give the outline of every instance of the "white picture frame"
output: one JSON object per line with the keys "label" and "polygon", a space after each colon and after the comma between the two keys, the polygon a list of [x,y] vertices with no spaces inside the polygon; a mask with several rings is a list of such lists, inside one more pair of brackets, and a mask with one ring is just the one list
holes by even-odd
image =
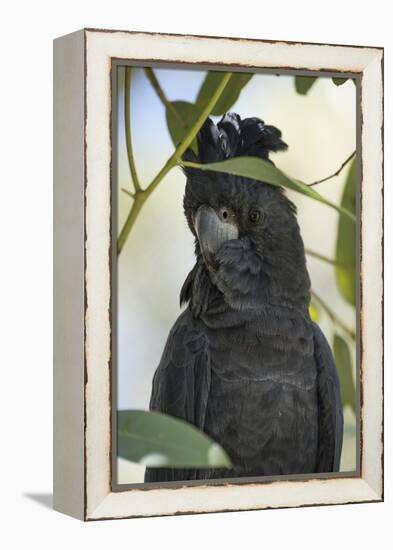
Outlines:
{"label": "white picture frame", "polygon": [[[54,208],[55,220],[54,243],[55,302],[54,355],[54,509],[83,520],[90,520],[195,513],[383,501],[383,196],[383,48],[280,42],[213,37],[189,36],[85,29],[54,40]],[[331,73],[356,75],[359,79],[359,143],[361,151],[359,328],[360,332],[360,453],[358,474],[301,479],[269,480],[239,484],[233,483],[171,487],[112,490],[112,406],[111,379],[113,366],[111,362],[111,267],[113,251],[111,232],[111,63],[120,60],[136,63],[198,65],[225,69],[278,71],[303,74]]]}

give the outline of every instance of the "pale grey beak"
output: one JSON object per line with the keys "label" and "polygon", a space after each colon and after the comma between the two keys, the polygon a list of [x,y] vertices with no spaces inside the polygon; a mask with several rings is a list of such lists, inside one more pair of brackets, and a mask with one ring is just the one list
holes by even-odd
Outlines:
{"label": "pale grey beak", "polygon": [[221,219],[213,208],[205,206],[201,206],[197,211],[194,220],[194,226],[205,262],[212,268],[214,265],[214,256],[223,243],[229,240],[237,239],[239,234],[237,226],[231,221],[226,221]]}

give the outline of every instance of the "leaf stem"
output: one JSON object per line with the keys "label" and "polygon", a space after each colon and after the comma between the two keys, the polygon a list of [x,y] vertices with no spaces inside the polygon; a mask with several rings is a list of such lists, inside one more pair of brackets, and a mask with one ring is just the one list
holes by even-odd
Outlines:
{"label": "leaf stem", "polygon": [[169,101],[160,85],[154,72],[152,68],[146,67],[144,71],[153,88],[163,104],[166,108],[172,111],[172,112],[181,123],[184,127],[184,121],[183,119],[174,106],[172,102]]}
{"label": "leaf stem", "polygon": [[345,323],[338,318],[334,312],[318,294],[312,289],[311,292],[312,297],[315,299],[324,310],[333,323],[341,328],[345,333],[351,337],[354,341],[356,337],[354,331],[347,327]]}
{"label": "leaf stem", "polygon": [[124,105],[124,111],[125,127],[126,139],[127,153],[130,171],[135,190],[137,192],[141,190],[140,183],[137,174],[133,152],[131,133],[130,107],[131,97],[131,75],[132,67],[125,67],[125,82]]}
{"label": "leaf stem", "polygon": [[223,73],[223,77],[209,101],[201,112],[198,118],[188,133],[162,168],[145,190],[138,190],[135,196],[134,202],[127,217],[126,221],[120,233],[117,245],[119,255],[126,241],[140,211],[146,201],[161,181],[174,166],[178,165],[179,160],[188,147],[189,147],[219,99],[230,79],[233,73]]}
{"label": "leaf stem", "polygon": [[329,180],[339,175],[343,169],[352,159],[356,155],[356,151],[353,151],[349,157],[345,160],[336,172],[335,172],[331,175],[324,178],[311,183],[307,185],[311,187],[313,186]]}
{"label": "leaf stem", "polygon": [[195,163],[195,162],[181,160],[181,162],[179,163],[181,166],[193,168],[198,169],[203,169],[203,165],[199,163]]}

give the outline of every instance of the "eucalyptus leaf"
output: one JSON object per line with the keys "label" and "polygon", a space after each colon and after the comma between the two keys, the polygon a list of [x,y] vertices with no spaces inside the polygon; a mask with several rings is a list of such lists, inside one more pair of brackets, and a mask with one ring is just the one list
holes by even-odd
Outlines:
{"label": "eucalyptus leaf", "polygon": [[185,467],[200,468],[210,468],[231,467],[231,462],[225,451],[216,443],[204,433],[185,421],[154,411],[130,410],[118,411],[118,456],[125,459],[151,467],[162,467],[181,468]]}
{"label": "eucalyptus leaf", "polygon": [[311,88],[314,84],[317,79],[317,77],[301,76],[296,76],[295,79],[295,88],[298,94],[302,95],[306,95]]}
{"label": "eucalyptus leaf", "polygon": [[[201,110],[195,104],[184,101],[173,101],[166,109],[166,116],[167,126],[173,143],[176,148],[183,140],[197,120]],[[190,147],[197,154],[197,143],[195,138]]]}
{"label": "eucalyptus leaf", "polygon": [[[252,77],[253,73],[241,73],[233,73],[224,91],[211,112],[212,115],[222,115],[231,109],[239,97],[242,90]],[[205,79],[200,88],[196,102],[197,106],[202,109],[204,105],[208,102],[212,94],[217,87],[222,77],[222,72],[209,71],[206,76]]]}
{"label": "eucalyptus leaf", "polygon": [[186,162],[179,162],[183,165],[203,170],[208,170],[240,176],[276,186],[281,186],[295,191],[314,199],[335,209],[348,218],[352,223],[356,220],[351,212],[339,207],[322,196],[311,187],[298,180],[289,178],[280,170],[271,163],[258,157],[248,157],[237,157],[220,162],[215,163],[201,164]]}
{"label": "eucalyptus leaf", "polygon": [[334,338],[333,345],[335,361],[339,377],[341,389],[341,394],[343,406],[349,405],[355,413],[356,401],[356,397],[355,386],[353,378],[352,364],[350,350],[348,344],[342,337],[335,333]]}
{"label": "eucalyptus leaf", "polygon": [[[336,246],[336,266],[335,270],[337,287],[345,300],[352,305],[356,306],[356,226],[343,216],[339,219]],[[356,156],[351,163],[347,177],[341,202],[341,207],[349,211],[356,216]]]}

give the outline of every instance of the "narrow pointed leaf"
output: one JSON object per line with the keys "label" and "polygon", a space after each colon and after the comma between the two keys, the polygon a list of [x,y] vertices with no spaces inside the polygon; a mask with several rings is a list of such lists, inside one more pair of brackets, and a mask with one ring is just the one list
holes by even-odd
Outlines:
{"label": "narrow pointed leaf", "polygon": [[[213,109],[211,115],[221,115],[230,110],[237,100],[242,90],[252,77],[253,73],[233,73],[231,78],[223,93]],[[201,109],[207,102],[216,88],[222,77],[222,72],[209,71],[206,76],[199,91],[196,103]]]}
{"label": "narrow pointed leaf", "polygon": [[343,406],[349,405],[355,413],[356,401],[356,397],[355,386],[353,376],[351,356],[349,347],[345,340],[336,333],[334,337],[333,347],[336,366],[339,376]]}
{"label": "narrow pointed leaf", "polygon": [[238,157],[215,163],[201,164],[185,162],[178,162],[181,164],[203,170],[208,170],[231,174],[240,176],[276,186],[281,186],[295,191],[305,195],[329,206],[335,209],[348,218],[352,223],[356,220],[352,213],[336,205],[323,197],[311,187],[298,180],[290,178],[271,163],[260,158],[256,157]]}
{"label": "narrow pointed leaf", "polygon": [[295,88],[298,94],[302,95],[306,95],[311,88],[313,86],[317,79],[317,77],[300,76],[296,76],[295,79]]}
{"label": "narrow pointed leaf", "polygon": [[[349,303],[354,306],[356,305],[356,226],[344,217],[341,217],[339,221],[336,245],[336,283],[339,290],[344,299]],[[350,166],[341,202],[341,207],[349,211],[356,216],[356,158],[354,158]]]}
{"label": "narrow pointed leaf", "polygon": [[200,468],[209,468],[230,467],[231,463],[229,457],[221,447],[205,434],[192,425],[177,418],[153,411],[131,410],[118,411],[118,456],[125,459],[151,467],[166,467],[181,468],[185,467]]}

